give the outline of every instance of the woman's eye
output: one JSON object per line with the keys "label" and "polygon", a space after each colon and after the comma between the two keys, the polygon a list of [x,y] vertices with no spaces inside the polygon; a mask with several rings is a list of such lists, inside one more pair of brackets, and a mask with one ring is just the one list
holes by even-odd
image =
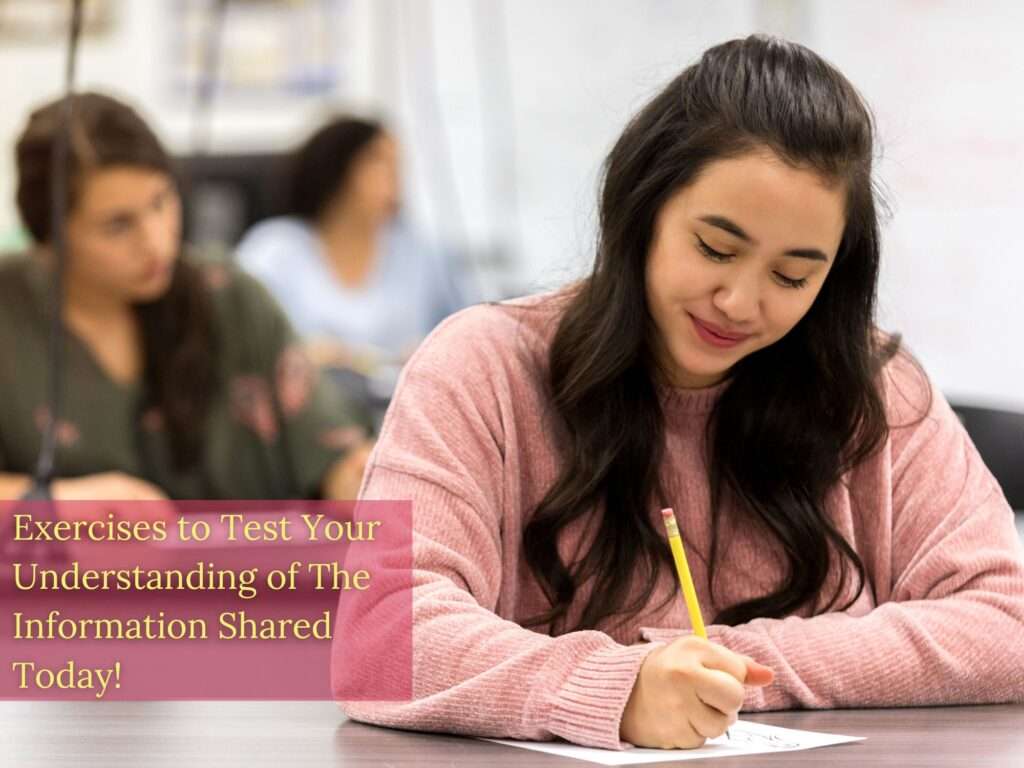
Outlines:
{"label": "woman's eye", "polygon": [[153,210],[159,211],[166,207],[170,201],[173,194],[172,190],[167,189],[156,197],[153,203]]}
{"label": "woman's eye", "polygon": [[115,236],[123,234],[129,231],[132,223],[129,221],[116,220],[107,223],[103,227],[104,234],[111,236]]}
{"label": "woman's eye", "polygon": [[776,272],[774,274],[777,281],[784,287],[797,289],[804,287],[807,283],[807,278],[790,278],[780,273]]}
{"label": "woman's eye", "polygon": [[726,261],[732,258],[734,254],[727,254],[716,251],[709,246],[697,235],[698,247],[706,257],[713,261],[720,262]]}
{"label": "woman's eye", "polygon": [[[709,259],[715,262],[726,262],[732,259],[736,255],[719,252],[712,248],[697,235],[698,246],[699,250]],[[808,282],[807,278],[791,278],[779,272],[774,272],[773,275],[775,280],[784,287],[794,289],[804,288]]]}

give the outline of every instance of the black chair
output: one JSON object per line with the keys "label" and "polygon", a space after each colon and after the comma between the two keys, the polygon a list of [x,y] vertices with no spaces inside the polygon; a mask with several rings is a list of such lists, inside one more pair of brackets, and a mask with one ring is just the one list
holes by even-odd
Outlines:
{"label": "black chair", "polygon": [[951,403],[986,464],[1001,486],[1012,508],[1018,511],[1024,511],[1024,413],[980,407],[957,403]]}
{"label": "black chair", "polygon": [[235,245],[246,230],[256,222],[281,213],[283,203],[281,185],[287,155],[266,153],[262,154],[220,154],[180,156],[174,159],[182,179],[184,195],[184,236],[188,242],[201,246],[211,245],[229,247]]}

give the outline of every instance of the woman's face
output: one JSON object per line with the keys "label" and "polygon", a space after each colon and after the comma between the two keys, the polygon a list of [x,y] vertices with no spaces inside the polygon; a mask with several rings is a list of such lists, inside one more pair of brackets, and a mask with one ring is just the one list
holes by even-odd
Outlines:
{"label": "woman's face", "polygon": [[740,359],[783,338],[811,308],[833,264],[845,228],[844,191],[840,186],[826,183],[816,172],[787,165],[768,149],[710,163],[691,184],[675,193],[659,210],[646,266],[646,291],[648,304],[658,335],[656,346],[659,361],[675,387],[699,388],[718,382]]}
{"label": "woman's face", "polygon": [[180,248],[181,228],[181,203],[175,184],[169,176],[159,171],[135,166],[113,166],[89,173],[83,181],[79,194],[67,220],[68,254],[68,279],[70,287],[128,303],[146,302],[159,298],[168,288]]}
{"label": "woman's face", "polygon": [[366,145],[355,158],[344,191],[344,204],[352,206],[365,216],[378,221],[389,219],[397,212],[400,194],[398,148],[396,142],[388,134],[380,134]]}

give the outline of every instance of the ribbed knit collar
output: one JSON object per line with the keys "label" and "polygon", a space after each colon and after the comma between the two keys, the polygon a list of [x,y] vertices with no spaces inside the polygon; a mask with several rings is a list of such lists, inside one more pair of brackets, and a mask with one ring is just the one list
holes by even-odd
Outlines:
{"label": "ribbed knit collar", "polygon": [[708,413],[728,386],[729,379],[724,380],[708,387],[693,389],[677,387],[661,382],[656,385],[664,413],[667,419],[671,420],[673,415]]}

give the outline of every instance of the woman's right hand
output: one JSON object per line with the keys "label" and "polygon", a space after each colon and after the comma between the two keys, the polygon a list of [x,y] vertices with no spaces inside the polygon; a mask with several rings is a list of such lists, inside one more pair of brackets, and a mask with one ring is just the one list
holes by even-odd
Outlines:
{"label": "woman's right hand", "polygon": [[650,653],[641,667],[621,720],[620,738],[637,746],[668,749],[686,749],[699,747],[708,739],[722,735],[736,720],[745,697],[745,686],[763,686],[771,683],[774,675],[772,669],[697,636],[686,636]]}
{"label": "woman's right hand", "polygon": [[[52,483],[51,492],[55,502],[108,502],[91,504],[55,504],[58,516],[63,519],[102,519],[111,511],[117,518],[137,521],[146,520],[150,521],[163,520],[168,526],[176,519],[176,513],[166,494],[157,486],[143,479],[117,471],[56,480]],[[130,502],[145,502],[140,504]]]}
{"label": "woman's right hand", "polygon": [[167,495],[154,484],[123,472],[114,471],[83,476],[75,478],[67,478],[55,480],[52,485],[52,494],[55,501],[89,501],[110,500],[133,501],[167,501]]}

